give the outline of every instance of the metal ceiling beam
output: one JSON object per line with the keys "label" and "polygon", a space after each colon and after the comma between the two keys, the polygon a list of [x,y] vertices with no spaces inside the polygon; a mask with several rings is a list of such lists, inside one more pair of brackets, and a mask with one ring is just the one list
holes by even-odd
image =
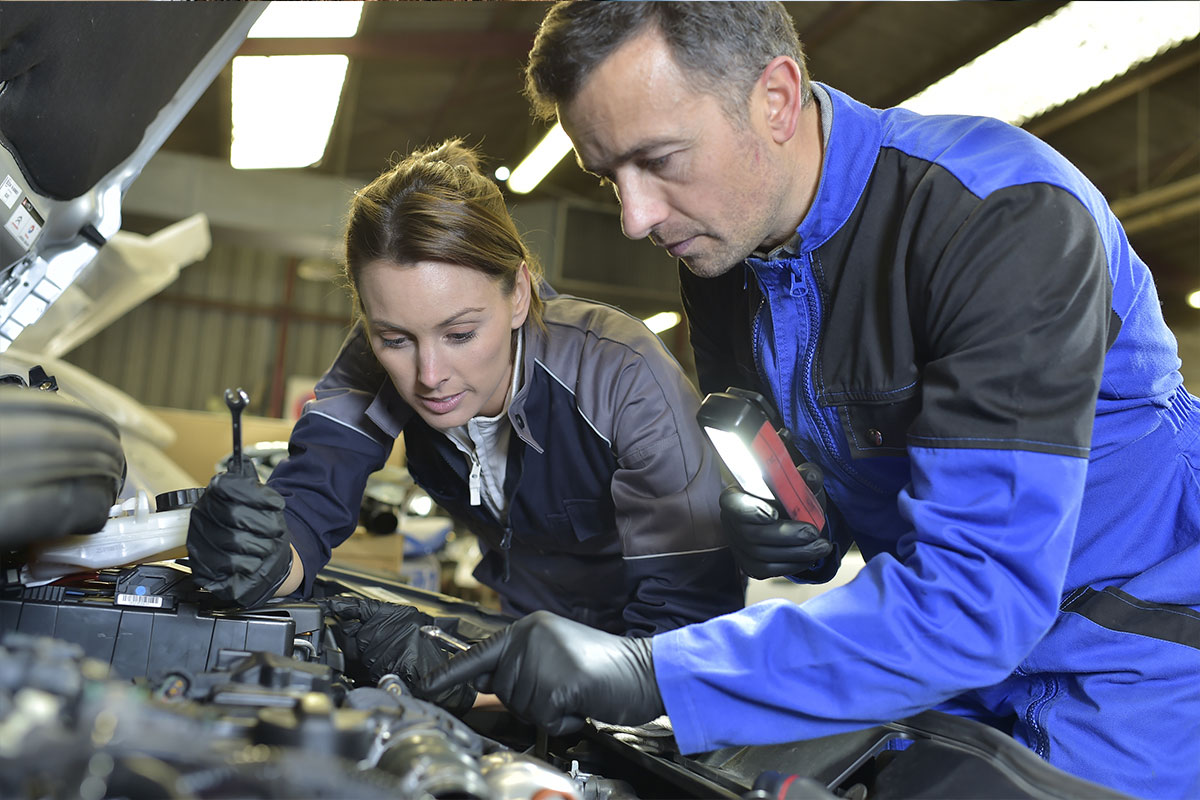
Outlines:
{"label": "metal ceiling beam", "polygon": [[476,58],[526,58],[533,43],[534,33],[530,31],[428,32],[388,34],[370,34],[341,39],[325,38],[258,38],[246,40],[236,54],[242,56],[302,55],[339,54],[361,59],[394,61],[435,60],[449,61],[462,59],[466,55]]}
{"label": "metal ceiling beam", "polygon": [[300,170],[235,170],[224,160],[162,150],[151,159],[126,194],[122,206],[124,212],[175,221],[203,211],[208,217],[211,227],[255,246],[303,257],[331,259],[341,248],[343,219],[354,192],[362,183]]}
{"label": "metal ceiling beam", "polygon": [[1200,195],[1187,199],[1175,202],[1129,219],[1122,219],[1122,226],[1128,236],[1133,236],[1146,231],[1161,227],[1193,215],[1200,215]]}
{"label": "metal ceiling beam", "polygon": [[1127,235],[1131,236],[1166,225],[1200,212],[1200,173],[1151,190],[1110,203],[1110,208],[1120,220]]}
{"label": "metal ceiling beam", "polygon": [[1163,205],[1177,201],[1190,195],[1200,196],[1200,173],[1154,189],[1112,202],[1109,207],[1118,218],[1125,219]]}
{"label": "metal ceiling beam", "polygon": [[1200,64],[1200,39],[1194,39],[1113,81],[1045,114],[1026,122],[1023,127],[1035,136],[1044,137],[1098,112],[1119,101],[1131,96],[1184,70]]}

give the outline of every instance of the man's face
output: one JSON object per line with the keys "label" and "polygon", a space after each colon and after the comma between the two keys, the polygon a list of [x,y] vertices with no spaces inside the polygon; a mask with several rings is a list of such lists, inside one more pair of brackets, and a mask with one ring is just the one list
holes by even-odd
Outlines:
{"label": "man's face", "polygon": [[656,30],[627,41],[593,71],[571,103],[559,107],[559,119],[573,144],[582,168],[612,184],[621,205],[622,230],[631,240],[648,237],[699,276],[712,277],[725,272],[757,248],[784,241],[800,220],[785,220],[780,241],[770,241],[781,229],[778,216],[790,177],[774,167],[769,138],[756,121],[753,97],[751,117],[743,126],[730,121],[717,97],[694,90]]}

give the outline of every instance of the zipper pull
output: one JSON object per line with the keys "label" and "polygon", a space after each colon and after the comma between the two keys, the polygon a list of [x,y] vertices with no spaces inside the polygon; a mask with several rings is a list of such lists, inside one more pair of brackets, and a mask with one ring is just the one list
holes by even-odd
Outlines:
{"label": "zipper pull", "polygon": [[477,459],[473,459],[469,478],[470,506],[478,506],[481,504],[481,467],[480,463]]}
{"label": "zipper pull", "polygon": [[790,276],[790,283],[789,292],[792,297],[797,297],[806,293],[805,288],[802,281],[794,270],[789,272]]}
{"label": "zipper pull", "polygon": [[502,582],[508,583],[510,576],[510,549],[513,532],[511,528],[506,528],[500,544],[502,555]]}

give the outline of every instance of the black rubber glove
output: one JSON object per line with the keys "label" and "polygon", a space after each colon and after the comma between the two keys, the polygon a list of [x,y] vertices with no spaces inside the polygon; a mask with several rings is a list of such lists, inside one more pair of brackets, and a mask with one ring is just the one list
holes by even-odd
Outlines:
{"label": "black rubber glove", "polygon": [[282,497],[272,489],[261,484],[251,462],[246,458],[238,470],[217,474],[191,511],[187,541],[187,546],[192,573],[198,585],[206,589],[225,605],[253,608],[269,600],[286,579],[291,568],[292,556]]}
{"label": "black rubber glove", "polygon": [[[721,516],[737,563],[745,574],[758,579],[799,574],[834,552],[832,543],[824,533],[810,524],[789,519],[772,504],[731,485],[723,491],[720,497]],[[820,468],[806,462],[797,468],[824,510],[825,498]]]}
{"label": "black rubber glove", "polygon": [[603,632],[545,611],[538,611],[516,622],[429,673],[421,684],[421,691],[437,692],[472,681],[478,691],[495,693],[512,713],[545,729],[554,736],[581,729],[588,716],[612,724],[639,725],[664,714],[664,707],[654,674],[651,638],[627,638]]}
{"label": "black rubber glove", "polygon": [[471,708],[476,696],[475,690],[468,685],[457,685],[433,694],[419,693],[416,688],[423,675],[446,662],[448,658],[439,647],[419,632],[420,626],[435,624],[435,619],[412,606],[387,603],[351,595],[339,595],[317,601],[325,613],[336,618],[340,624],[333,632],[350,662],[351,676],[375,684],[386,674],[395,673],[420,697],[436,704],[456,715],[461,715]]}

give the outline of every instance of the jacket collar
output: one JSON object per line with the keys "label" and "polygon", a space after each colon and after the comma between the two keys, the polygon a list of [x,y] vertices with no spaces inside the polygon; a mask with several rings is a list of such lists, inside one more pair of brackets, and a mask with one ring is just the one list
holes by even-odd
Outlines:
{"label": "jacket collar", "polygon": [[755,252],[750,258],[766,262],[783,259],[811,252],[825,243],[843,226],[853,211],[865,189],[872,172],[882,140],[882,126],[876,111],[825,84],[813,82],[813,91],[821,110],[824,143],[821,175],[816,194],[809,210],[796,229],[796,236],[767,253]]}
{"label": "jacket collar", "polygon": [[534,435],[525,407],[533,380],[536,361],[545,361],[549,343],[546,331],[531,318],[527,318],[522,327],[524,343],[522,357],[522,381],[509,406],[508,413],[514,432],[529,446],[539,453],[544,453],[544,448]]}

